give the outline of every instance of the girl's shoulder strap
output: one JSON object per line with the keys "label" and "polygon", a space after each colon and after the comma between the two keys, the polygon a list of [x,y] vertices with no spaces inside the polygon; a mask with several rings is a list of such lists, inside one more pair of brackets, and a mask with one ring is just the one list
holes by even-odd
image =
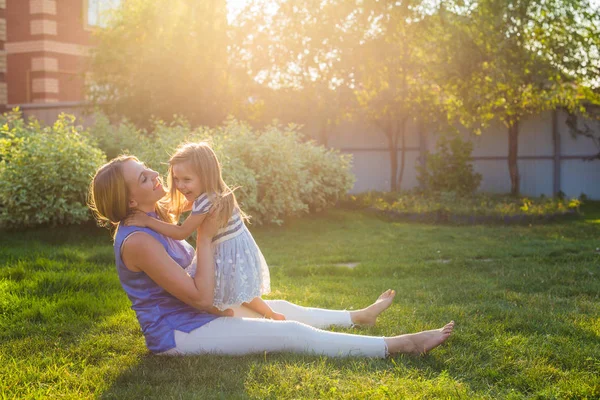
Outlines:
{"label": "girl's shoulder strap", "polygon": [[199,215],[208,213],[212,205],[211,196],[207,193],[203,193],[194,200],[192,208],[192,215]]}

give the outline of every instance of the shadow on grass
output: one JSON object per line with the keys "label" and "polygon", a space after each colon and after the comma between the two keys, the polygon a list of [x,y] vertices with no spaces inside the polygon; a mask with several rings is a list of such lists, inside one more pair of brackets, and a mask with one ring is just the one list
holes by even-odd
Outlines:
{"label": "shadow on grass", "polygon": [[[233,356],[211,355],[173,357],[148,355],[141,358],[139,363],[123,371],[109,389],[100,394],[102,399],[143,398],[285,398],[296,397],[307,398],[332,397],[336,391],[344,390],[344,386],[354,387],[368,397],[369,392],[377,392],[384,383],[374,383],[382,378],[392,380],[399,375],[421,376],[425,379],[437,379],[445,370],[444,362],[430,356],[418,357],[398,356],[384,360],[359,358],[348,358],[342,359],[284,353],[266,353],[248,356]],[[345,381],[346,385],[340,385],[340,380]]]}

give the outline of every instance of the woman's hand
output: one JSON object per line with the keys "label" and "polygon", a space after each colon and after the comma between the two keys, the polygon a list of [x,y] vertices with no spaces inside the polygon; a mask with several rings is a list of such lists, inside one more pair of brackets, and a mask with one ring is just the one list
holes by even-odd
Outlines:
{"label": "woman's hand", "polygon": [[147,221],[152,218],[143,212],[138,210],[126,217],[125,221],[124,219],[124,224],[127,226],[132,226],[147,227]]}
{"label": "woman's hand", "polygon": [[208,309],[207,312],[208,312],[215,315],[229,317],[233,317],[234,315],[234,313],[232,309],[226,309],[222,311],[217,308],[213,306],[212,307],[209,311]]}

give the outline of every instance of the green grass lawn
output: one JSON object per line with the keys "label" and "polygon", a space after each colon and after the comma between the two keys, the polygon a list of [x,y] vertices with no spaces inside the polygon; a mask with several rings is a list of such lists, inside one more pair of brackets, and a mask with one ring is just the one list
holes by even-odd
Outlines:
{"label": "green grass lawn", "polygon": [[[460,227],[386,222],[365,213],[336,210],[290,222],[287,226],[252,229],[255,237],[272,268],[272,298],[286,299],[304,305],[348,309],[366,306],[388,287],[398,290],[394,305],[380,318],[378,327],[342,330],[373,335],[390,335],[439,327],[454,318],[456,331],[447,344],[424,357],[399,356],[385,360],[342,359],[284,354],[265,354],[243,357],[207,356],[163,358],[149,355],[130,304],[117,279],[109,233],[92,225],[0,234],[0,398],[227,398],[468,398],[600,398],[600,249],[600,206],[584,207],[585,217],[546,225],[520,226],[478,226]],[[354,269],[336,264],[359,263]]]}

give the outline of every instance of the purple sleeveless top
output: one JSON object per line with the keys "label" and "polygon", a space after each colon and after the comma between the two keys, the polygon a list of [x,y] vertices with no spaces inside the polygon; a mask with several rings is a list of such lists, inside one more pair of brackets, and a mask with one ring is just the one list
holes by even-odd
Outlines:
{"label": "purple sleeveless top", "polygon": [[[173,296],[156,283],[144,271],[136,272],[130,271],[124,264],[121,257],[121,247],[126,238],[134,232],[144,232],[150,235],[161,243],[171,258],[184,268],[190,264],[194,255],[194,249],[187,242],[174,240],[164,236],[148,228],[120,225],[114,240],[114,248],[117,270],[120,281],[132,304],[132,308],[135,312],[145,338],[148,349],[154,353],[159,353],[175,348],[174,331],[179,330],[187,333],[219,317],[198,310],[186,304]],[[150,215],[156,217],[156,213]]]}

